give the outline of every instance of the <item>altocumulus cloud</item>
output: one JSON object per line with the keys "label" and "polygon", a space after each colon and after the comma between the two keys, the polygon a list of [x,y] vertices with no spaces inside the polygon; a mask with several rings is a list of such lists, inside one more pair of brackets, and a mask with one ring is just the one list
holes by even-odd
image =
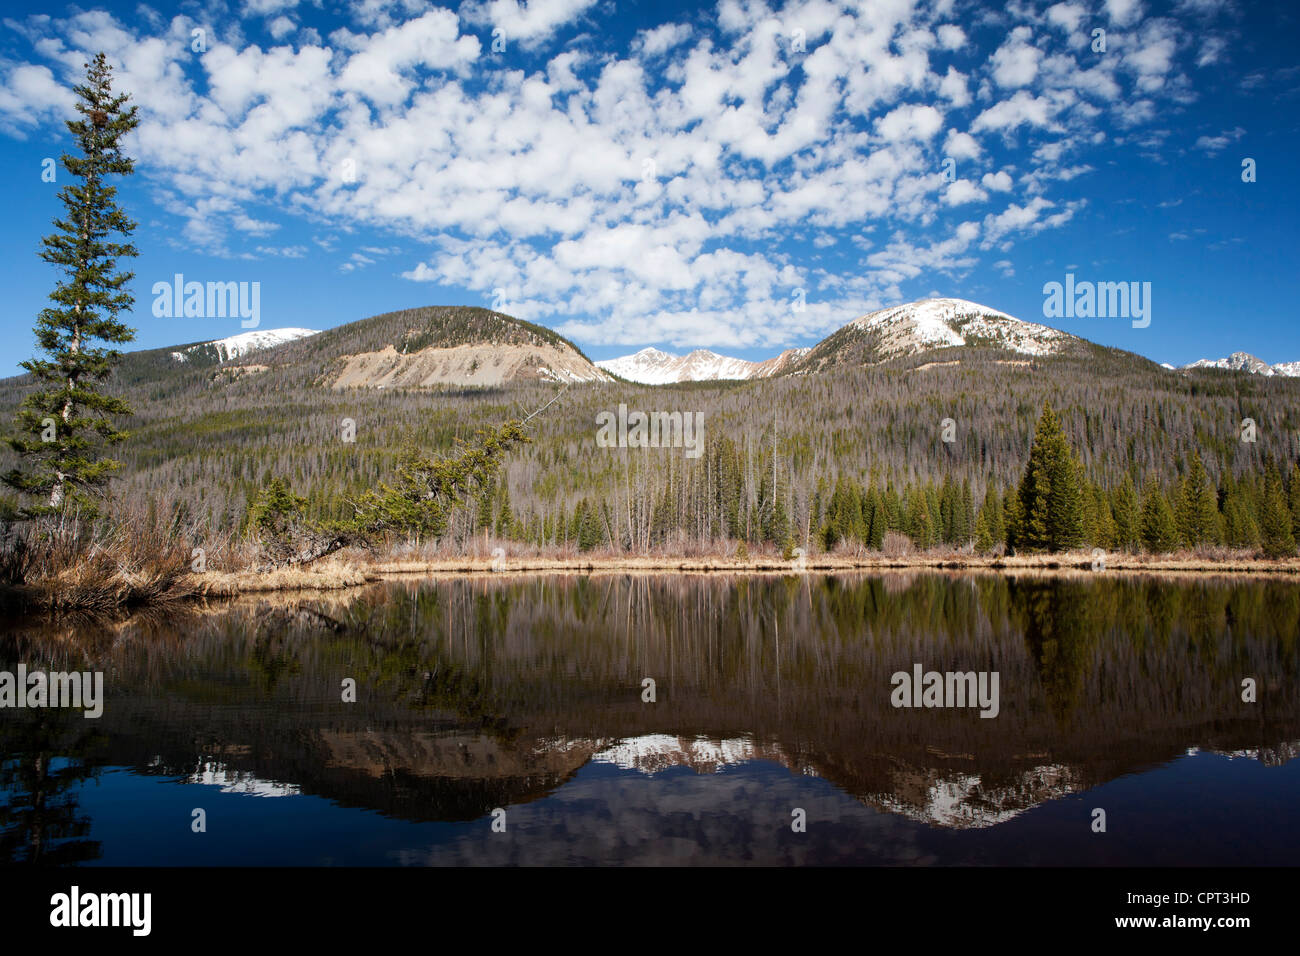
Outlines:
{"label": "altocumulus cloud", "polygon": [[[512,311],[586,341],[755,347],[784,344],[822,333],[851,314],[901,297],[900,284],[925,272],[959,277],[987,255],[996,260],[1021,237],[1066,224],[1085,200],[1066,185],[1086,170],[1088,150],[1155,122],[1166,105],[1190,102],[1191,76],[1225,49],[1214,28],[1226,4],[1192,2],[1185,22],[1153,16],[1139,0],[1010,4],[997,12],[944,0],[721,2],[708,10],[687,5],[635,34],[619,26],[617,5],[587,0],[469,0],[454,8],[400,0],[357,0],[338,11],[285,0],[251,0],[200,20],[134,7],[130,19],[98,8],[11,21],[0,63],[0,132],[21,139],[55,127],[69,106],[67,88],[90,50],[104,49],[141,107],[142,123],[131,146],[163,215],[176,217],[180,240],[206,252],[242,257],[298,248],[265,242],[290,218],[343,230],[375,228],[402,242],[402,276],[504,298]],[[1099,57],[1089,48],[1094,25],[1108,30],[1108,54]],[[343,271],[376,260],[340,250]],[[206,50],[191,51],[192,30],[206,30]],[[790,308],[796,289],[806,290],[806,309]],[[959,163],[956,180],[942,172],[949,157]]]}

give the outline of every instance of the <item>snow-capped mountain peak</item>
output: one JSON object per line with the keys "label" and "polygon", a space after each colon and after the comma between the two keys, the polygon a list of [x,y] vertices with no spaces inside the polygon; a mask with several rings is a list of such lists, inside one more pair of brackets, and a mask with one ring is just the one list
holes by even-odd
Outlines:
{"label": "snow-capped mountain peak", "polygon": [[229,361],[252,352],[274,347],[298,339],[318,334],[317,330],[302,328],[283,328],[279,329],[261,329],[240,333],[221,339],[189,346],[181,351],[171,352],[172,357],[178,361],[184,362],[189,360],[190,355],[204,349],[213,349],[220,363]]}
{"label": "snow-capped mountain peak", "polygon": [[631,355],[596,362],[598,366],[623,378],[643,384],[666,384],[691,381],[738,380],[767,377],[775,374],[792,361],[806,353],[807,349],[792,349],[764,362],[757,362],[721,355],[706,349],[696,349],[685,355],[675,355],[649,346]]}
{"label": "snow-capped mountain peak", "polygon": [[1225,358],[1199,360],[1180,367],[1186,369],[1212,368],[1239,371],[1268,376],[1300,377],[1300,362],[1286,362],[1272,365],[1247,352],[1237,351]]}
{"label": "snow-capped mountain peak", "polygon": [[1025,321],[971,301],[954,298],[931,298],[875,311],[850,322],[848,327],[875,333],[880,336],[880,352],[882,357],[911,354],[932,349],[981,344],[988,344],[1029,355],[1047,355],[1058,351],[1072,336],[1053,328]]}

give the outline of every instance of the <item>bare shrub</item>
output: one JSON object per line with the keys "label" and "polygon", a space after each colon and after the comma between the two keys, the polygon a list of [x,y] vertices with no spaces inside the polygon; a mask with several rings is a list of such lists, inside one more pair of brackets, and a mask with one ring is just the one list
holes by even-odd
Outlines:
{"label": "bare shrub", "polygon": [[885,557],[894,558],[910,555],[915,551],[914,545],[910,537],[895,531],[890,531],[885,534],[882,544],[881,552]]}

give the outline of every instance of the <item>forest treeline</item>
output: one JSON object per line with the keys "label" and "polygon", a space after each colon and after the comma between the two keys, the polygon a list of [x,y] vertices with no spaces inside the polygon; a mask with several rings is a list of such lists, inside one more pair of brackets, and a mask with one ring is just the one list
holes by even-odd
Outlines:
{"label": "forest treeline", "polygon": [[[389,537],[437,550],[481,549],[486,539],[565,550],[639,553],[801,548],[810,552],[892,547],[1022,551],[1054,547],[1018,535],[1020,489],[1042,407],[1050,402],[1078,474],[1079,530],[1058,538],[1069,546],[1161,552],[1208,544],[1285,554],[1296,520],[1300,383],[1217,371],[1174,374],[1132,355],[1099,348],[1088,358],[1051,357],[1015,365],[997,351],[964,349],[928,358],[960,358],[955,366],[927,367],[918,359],[747,383],[700,383],[656,388],[625,383],[574,385],[528,429],[530,437],[432,533],[426,528]],[[323,383],[332,358],[315,365],[306,339],[277,351],[264,372],[231,380],[220,368],[185,367],[166,352],[127,354],[108,384],[128,397],[135,412],[122,423],[132,436],[115,450],[122,462],[113,495],[144,510],[143,519],[200,539],[248,536],[260,494],[276,479],[300,502],[303,516],[324,524],[348,521],[365,495],[392,480],[411,445],[436,458],[486,424],[508,421],[550,400],[554,392],[533,384],[485,390],[334,390]],[[705,452],[695,460],[672,448],[597,448],[595,416],[619,405],[705,414]],[[22,378],[0,382],[0,403],[15,405],[25,390]],[[1188,525],[1188,487],[1200,518]],[[1255,441],[1243,441],[1242,421],[1252,423]],[[341,429],[346,419],[356,426],[350,442]]]}
{"label": "forest treeline", "polygon": [[1021,481],[1003,484],[988,475],[980,497],[968,476],[900,482],[889,476],[817,478],[806,497],[792,478],[783,482],[777,456],[757,460],[728,437],[715,442],[703,466],[671,473],[662,486],[649,493],[628,487],[601,498],[582,497],[571,508],[552,511],[516,507],[506,482],[486,483],[469,510],[464,531],[543,546],[644,552],[725,542],[746,545],[767,544],[785,552],[796,546],[825,552],[860,549],[881,551],[892,534],[919,550],[941,547],[985,553],[1055,552],[1081,548],[1158,553],[1223,546],[1279,557],[1296,554],[1295,528],[1300,526],[1300,466],[1293,464],[1285,481],[1275,465],[1239,478],[1225,470],[1221,484],[1211,482],[1199,452],[1194,452],[1176,480],[1163,483],[1151,475],[1139,485],[1129,473],[1109,486],[1089,477],[1050,406],[1045,409]]}

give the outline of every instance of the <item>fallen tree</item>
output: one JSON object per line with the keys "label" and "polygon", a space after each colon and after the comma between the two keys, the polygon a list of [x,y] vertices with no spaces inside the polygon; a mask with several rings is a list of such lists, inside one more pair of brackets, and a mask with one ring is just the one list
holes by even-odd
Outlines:
{"label": "fallen tree", "polygon": [[426,457],[413,443],[405,446],[399,458],[394,482],[369,491],[352,504],[353,514],[341,522],[319,522],[306,517],[304,498],[295,495],[284,480],[277,477],[269,481],[250,506],[249,527],[267,560],[253,568],[261,573],[279,568],[307,565],[347,547],[374,548],[377,539],[397,533],[437,537],[445,532],[450,514],[468,494],[496,477],[506,454],[513,446],[530,441],[525,431],[527,422],[551,403],[524,419],[510,421],[491,429],[480,430],[470,442],[462,442],[454,454],[442,457]]}

